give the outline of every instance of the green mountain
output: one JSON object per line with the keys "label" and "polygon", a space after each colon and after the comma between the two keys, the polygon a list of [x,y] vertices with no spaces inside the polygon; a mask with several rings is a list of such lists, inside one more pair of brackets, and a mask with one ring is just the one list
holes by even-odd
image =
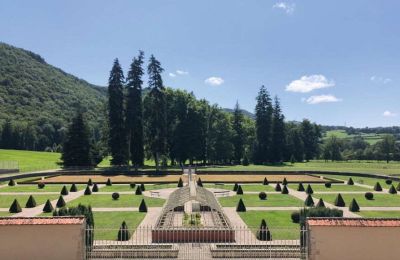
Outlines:
{"label": "green mountain", "polygon": [[0,42],[0,122],[9,119],[15,122],[25,122],[29,123],[38,122],[46,122],[52,125],[65,125],[73,115],[78,108],[82,108],[86,113],[87,118],[92,122],[100,120],[104,114],[104,104],[106,97],[106,88],[98,87],[87,82],[46,63],[42,57],[35,53],[8,45]]}

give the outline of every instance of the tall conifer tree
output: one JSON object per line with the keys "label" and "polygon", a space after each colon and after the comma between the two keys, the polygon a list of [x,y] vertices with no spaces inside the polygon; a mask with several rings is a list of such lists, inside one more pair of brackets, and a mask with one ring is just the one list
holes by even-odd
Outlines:
{"label": "tall conifer tree", "polygon": [[143,118],[142,95],[142,83],[143,85],[142,77],[144,73],[142,66],[143,64],[144,55],[143,51],[140,51],[138,57],[134,58],[129,72],[128,73],[126,86],[127,88],[127,102],[126,125],[128,134],[129,144],[130,159],[133,165],[137,167],[139,166],[143,166],[144,162],[143,133]]}
{"label": "tall conifer tree", "polygon": [[285,129],[284,116],[282,113],[279,100],[278,97],[275,97],[274,102],[273,114],[272,119],[272,132],[271,153],[271,157],[273,162],[279,162],[283,161],[284,152],[285,144]]}
{"label": "tall conifer tree", "polygon": [[241,110],[238,102],[237,102],[234,109],[233,118],[233,126],[234,134],[233,138],[234,154],[234,159],[236,163],[240,163],[243,157],[245,137],[244,135],[243,118],[243,114]]}
{"label": "tall conifer tree", "polygon": [[115,59],[112,69],[110,73],[108,89],[108,102],[109,132],[109,136],[108,140],[109,148],[112,157],[111,162],[112,165],[126,165],[128,160],[127,155],[127,142],[124,119],[124,100],[123,87],[124,77],[123,72],[119,63],[118,59]]}

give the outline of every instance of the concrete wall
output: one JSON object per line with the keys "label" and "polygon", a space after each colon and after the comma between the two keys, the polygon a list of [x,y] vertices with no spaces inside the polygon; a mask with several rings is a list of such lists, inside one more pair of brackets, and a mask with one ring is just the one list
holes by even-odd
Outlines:
{"label": "concrete wall", "polygon": [[72,225],[5,225],[0,226],[0,259],[5,260],[11,260],[15,259],[22,260],[30,260],[34,259],[47,260],[51,260],[55,259],[60,260],[73,260],[84,259],[84,254],[85,250],[84,243],[84,226],[80,224],[74,224]]}
{"label": "concrete wall", "polygon": [[400,227],[349,227],[327,226],[309,226],[309,233],[308,241],[309,249],[309,260],[366,260],[389,259],[399,259],[400,253],[399,240],[400,242]]}

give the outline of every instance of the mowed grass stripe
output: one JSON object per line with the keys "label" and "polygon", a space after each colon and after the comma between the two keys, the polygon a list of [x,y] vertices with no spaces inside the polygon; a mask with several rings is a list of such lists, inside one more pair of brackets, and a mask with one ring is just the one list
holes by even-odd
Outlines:
{"label": "mowed grass stripe", "polygon": [[241,197],[246,207],[284,207],[299,206],[303,206],[304,202],[290,195],[276,194],[268,194],[266,200],[259,199],[258,194],[246,194],[242,195],[237,195],[230,197],[223,197],[219,198],[220,204],[224,207],[236,207],[238,202]]}
{"label": "mowed grass stripe", "polygon": [[[345,202],[347,207],[349,206],[352,199],[355,198],[360,207],[396,207],[400,206],[400,196],[395,194],[379,193],[374,193],[374,200],[367,200],[363,194],[341,194]],[[337,195],[338,194],[313,194],[313,197],[317,198],[321,198],[325,201],[329,203],[333,204]]]}
{"label": "mowed grass stripe", "polygon": [[162,207],[165,201],[166,200],[158,198],[152,198],[139,195],[124,194],[120,194],[119,200],[113,200],[111,195],[105,194],[93,194],[91,195],[84,195],[72,201],[67,203],[67,206],[76,206],[80,204],[89,205],[93,208],[102,208],[125,207],[139,207],[141,200],[145,199],[147,207]]}
{"label": "mowed grass stripe", "polygon": [[[60,184],[49,184],[45,185],[45,187],[41,189],[39,189],[37,185],[25,184],[19,184],[21,185],[11,186],[5,186],[1,188],[0,189],[0,193],[5,192],[61,192],[61,190],[64,185]],[[86,185],[76,185],[79,191],[86,187]],[[70,184],[65,185],[67,188],[69,192],[71,186]]]}

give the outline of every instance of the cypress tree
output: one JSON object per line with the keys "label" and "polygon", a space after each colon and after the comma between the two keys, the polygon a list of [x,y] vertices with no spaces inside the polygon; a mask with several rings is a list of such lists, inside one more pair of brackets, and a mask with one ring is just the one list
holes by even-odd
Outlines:
{"label": "cypress tree", "polygon": [[304,187],[302,183],[299,183],[298,186],[297,191],[305,191]]}
{"label": "cypress tree", "polygon": [[69,192],[68,191],[67,187],[64,185],[60,193],[62,195],[68,195]]}
{"label": "cypress tree", "polygon": [[289,192],[287,188],[287,185],[283,185],[283,188],[281,193],[284,194],[289,194]]}
{"label": "cypress tree", "polygon": [[382,188],[379,182],[376,182],[375,186],[374,184],[374,191],[382,191]]}
{"label": "cypress tree", "polygon": [[255,110],[256,122],[256,144],[253,157],[255,164],[261,164],[268,163],[270,160],[271,136],[272,120],[273,107],[272,107],[270,95],[264,86],[261,86],[260,90],[256,99],[257,101]]}
{"label": "cypress tree", "polygon": [[311,124],[310,120],[304,119],[301,124],[301,136],[303,144],[304,150],[304,156],[306,160],[307,161],[308,161],[314,158],[318,153],[318,143],[321,136],[320,130],[318,126],[315,124]]}
{"label": "cypress tree", "polygon": [[317,209],[319,207],[325,207],[325,206],[324,202],[322,198],[320,198],[316,205]]}
{"label": "cypress tree", "polygon": [[135,192],[135,195],[142,195],[142,191],[139,185],[138,185]]}
{"label": "cypress tree", "polygon": [[89,186],[87,186],[84,192],[84,195],[91,195],[92,193]]}
{"label": "cypress tree", "polygon": [[26,208],[33,208],[37,206],[35,205],[37,205],[35,200],[33,196],[31,194],[30,197],[29,197],[27,202],[26,203]]}
{"label": "cypress tree", "polygon": [[237,191],[239,186],[238,183],[235,183],[233,189],[233,191],[237,192],[235,191]]}
{"label": "cypress tree", "polygon": [[282,184],[285,185],[289,184],[288,183],[287,178],[286,180],[286,176],[283,180]]}
{"label": "cypress tree", "polygon": [[312,197],[309,193],[305,201],[305,206],[312,207],[314,206],[314,202]]}
{"label": "cypress tree", "polygon": [[269,183],[266,177],[265,177],[263,181],[263,185],[269,185]]}
{"label": "cypress tree", "polygon": [[349,209],[351,212],[359,212],[360,210],[360,208],[358,204],[354,198],[353,198],[350,204]]}
{"label": "cypress tree", "polygon": [[61,158],[63,166],[66,167],[79,166],[84,167],[93,166],[93,161],[91,157],[91,147],[89,130],[87,126],[82,112],[78,111],[75,117],[73,118],[71,123],[68,128],[65,140],[63,147]]}
{"label": "cypress tree", "polygon": [[310,184],[309,183],[306,189],[306,194],[313,194],[313,190]]}
{"label": "cypress tree", "polygon": [[342,197],[340,193],[339,193],[336,198],[334,204],[335,206],[340,207],[345,207],[345,202]]}
{"label": "cypress tree", "polygon": [[144,165],[144,146],[143,123],[143,116],[142,93],[142,85],[143,83],[142,78],[144,71],[142,67],[144,60],[144,52],[139,50],[139,55],[133,59],[130,69],[128,73],[126,86],[127,90],[127,102],[126,125],[128,136],[129,141],[130,159],[132,163],[135,167],[139,167]]}
{"label": "cypress tree", "polygon": [[282,113],[279,100],[278,97],[275,96],[274,100],[274,104],[272,116],[272,131],[271,150],[271,154],[272,162],[279,163],[283,161],[284,151],[284,150],[286,143],[285,129],[284,116]]}
{"label": "cypress tree", "polygon": [[17,199],[14,199],[14,200],[12,204],[9,209],[9,212],[12,213],[17,213],[22,212],[22,209]]}
{"label": "cypress tree", "polygon": [[177,187],[183,187],[183,182],[181,178],[180,177],[178,183]]}
{"label": "cypress tree", "polygon": [[238,195],[243,195],[243,191],[241,185],[239,185],[236,193]]}
{"label": "cypress tree", "polygon": [[246,208],[242,199],[240,197],[240,199],[237,205],[236,210],[238,212],[246,212]]}
{"label": "cypress tree", "polygon": [[275,191],[281,191],[282,190],[280,185],[278,182],[275,187]]}
{"label": "cypress tree", "polygon": [[78,190],[75,183],[74,183],[71,185],[70,192],[77,192]]}
{"label": "cypress tree", "polygon": [[262,219],[259,230],[258,229],[257,235],[257,239],[261,241],[271,241],[272,239],[271,234],[268,228],[265,220],[263,219]]}
{"label": "cypress tree", "polygon": [[98,192],[99,190],[97,183],[96,183],[93,185],[92,192]]}
{"label": "cypress tree", "polygon": [[112,157],[111,162],[112,165],[126,165],[128,160],[128,152],[127,141],[124,118],[124,98],[123,87],[124,77],[123,72],[119,63],[118,59],[115,59],[112,69],[110,73],[108,88],[108,106],[109,134],[108,143],[110,152]]}
{"label": "cypress tree", "polygon": [[59,196],[59,198],[56,204],[57,209],[58,208],[61,208],[66,206],[66,203],[64,199],[63,200],[63,196]]}
{"label": "cypress tree", "polygon": [[148,83],[150,91],[148,95],[146,95],[144,103],[144,115],[146,119],[146,132],[148,136],[147,140],[149,149],[155,161],[157,172],[160,168],[160,161],[165,157],[167,150],[167,106],[165,92],[165,88],[163,85],[161,74],[163,70],[159,61],[151,54],[147,71],[149,76],[149,81]]}
{"label": "cypress tree", "polygon": [[8,183],[8,186],[15,186],[16,184],[17,183],[13,180],[15,179],[10,179]]}
{"label": "cypress tree", "polygon": [[392,183],[391,187],[390,187],[388,192],[391,194],[397,194],[397,192],[394,186],[393,185]]}
{"label": "cypress tree", "polygon": [[139,212],[147,212],[147,206],[144,199],[142,199],[142,200],[139,207]]}
{"label": "cypress tree", "polygon": [[48,199],[45,204],[43,210],[43,212],[48,213],[52,212],[54,209],[49,199]]}
{"label": "cypress tree", "polygon": [[127,225],[125,221],[123,221],[121,226],[118,232],[117,240],[120,241],[128,241],[130,238],[130,233]]}
{"label": "cypress tree", "polygon": [[106,186],[112,186],[112,183],[110,178],[108,178],[106,184]]}
{"label": "cypress tree", "polygon": [[347,183],[349,185],[354,185],[354,182],[351,177],[350,177]]}
{"label": "cypress tree", "polygon": [[234,149],[234,161],[238,164],[240,164],[242,157],[243,159],[244,147],[244,142],[245,140],[243,122],[243,114],[241,110],[238,102],[236,102],[236,103],[233,114],[233,122],[232,126],[233,130],[233,139],[232,141]]}

